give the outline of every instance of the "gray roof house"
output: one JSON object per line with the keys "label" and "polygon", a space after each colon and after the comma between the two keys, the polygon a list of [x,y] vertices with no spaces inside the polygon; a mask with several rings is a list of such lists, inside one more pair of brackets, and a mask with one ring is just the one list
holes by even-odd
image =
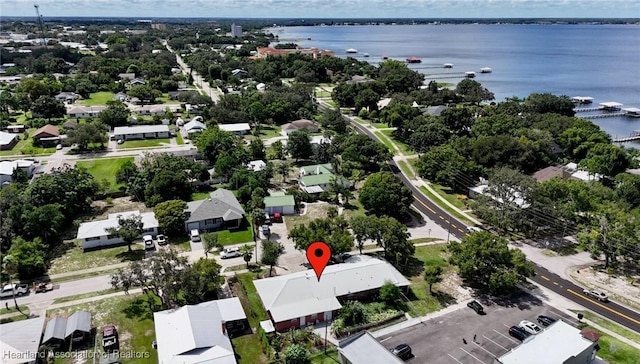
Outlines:
{"label": "gray roof house", "polygon": [[367,331],[363,331],[344,340],[340,341],[338,350],[340,359],[342,363],[360,364],[389,363],[402,363],[403,361],[392,353]]}
{"label": "gray roof house", "polygon": [[208,199],[189,202],[187,204],[185,228],[187,232],[195,229],[207,231],[208,230],[217,230],[224,227],[233,228],[240,227],[245,214],[244,210],[236,198],[230,190],[222,189],[218,189],[211,193]]}
{"label": "gray roof house", "polygon": [[73,92],[61,92],[55,96],[55,99],[62,102],[67,103],[72,103],[76,101],[80,96],[77,94]]}
{"label": "gray roof house", "polygon": [[77,311],[68,318],[60,317],[54,317],[48,322],[46,327],[42,342],[44,344],[59,344],[71,338],[87,337],[91,330],[91,314],[86,311]]}
{"label": "gray roof house", "polygon": [[8,323],[0,324],[0,346],[4,352],[12,353],[13,358],[3,357],[2,363],[12,364],[33,363],[37,357],[40,340],[46,316],[42,315],[35,318]]}
{"label": "gray roof house", "polygon": [[64,341],[65,337],[66,327],[67,323],[67,319],[62,317],[54,317],[47,323],[46,327],[42,341],[42,344],[58,344]]}

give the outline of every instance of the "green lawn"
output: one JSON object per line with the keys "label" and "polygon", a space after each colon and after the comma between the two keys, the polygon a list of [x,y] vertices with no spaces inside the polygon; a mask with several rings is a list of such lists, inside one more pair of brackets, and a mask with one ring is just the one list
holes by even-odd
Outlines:
{"label": "green lawn", "polygon": [[392,136],[393,130],[382,130],[382,133],[386,135],[390,140],[392,140],[395,145],[399,148],[402,153],[406,155],[411,155],[416,153],[408,146],[408,145],[401,141],[395,140]]}
{"label": "green lawn", "polygon": [[611,363],[622,364],[637,364],[640,357],[640,350],[608,335],[592,327],[586,326],[592,330],[601,334],[599,341],[600,350],[597,352],[597,356]]}
{"label": "green lawn", "polygon": [[375,134],[394,155],[398,153],[398,151],[394,146],[393,142],[386,137],[382,132],[375,132]]}
{"label": "green lawn", "polygon": [[183,145],[185,144],[181,133],[177,130],[176,131],[176,143],[179,145]]}
{"label": "green lawn", "polygon": [[126,157],[122,158],[108,158],[88,160],[81,160],[76,163],[77,166],[84,167],[98,182],[104,179],[108,180],[111,191],[117,191],[119,187],[124,185],[116,183],[116,175],[121,166],[128,161],[133,161],[134,157]]}
{"label": "green lawn", "polygon": [[281,131],[281,127],[277,125],[261,124],[260,125],[260,138],[263,139],[267,139],[275,137],[282,136]]}
{"label": "green lawn", "polygon": [[[13,302],[12,298],[10,298],[6,299],[6,301],[9,305],[9,310],[5,309],[4,307],[0,309],[0,315],[2,315],[10,313],[18,312],[19,311],[15,309],[15,305]],[[23,312],[28,314],[29,312],[29,308],[25,305],[18,305],[19,309]]]}
{"label": "green lawn", "polygon": [[170,143],[169,138],[159,138],[155,139],[132,140],[126,141],[122,144],[118,145],[118,149],[144,148],[145,147],[154,147],[164,145],[169,145]]}
{"label": "green lawn", "polygon": [[409,176],[410,177],[415,177],[415,175],[411,170],[409,167],[409,165],[406,161],[402,160],[397,162],[398,165],[405,175]]}
{"label": "green lawn", "polygon": [[59,251],[52,253],[58,257],[53,258],[48,273],[53,274],[76,271],[135,260],[141,260],[144,256],[144,247],[140,244],[132,244],[133,253],[129,253],[127,246],[122,246],[106,248],[91,251],[83,252],[80,241],[74,240],[65,242],[57,247]]}
{"label": "green lawn", "polygon": [[[256,277],[255,273],[251,272],[249,273],[243,273],[237,275],[239,282],[244,288],[244,292],[246,292],[246,297],[240,297],[245,299],[249,306],[250,307],[244,307],[249,321],[252,327],[258,327],[260,321],[268,320],[268,316],[263,306],[261,300],[253,283],[253,281]],[[242,296],[244,296],[243,292]]]}
{"label": "green lawn", "polygon": [[[114,297],[88,303],[47,311],[47,318],[59,315],[67,316],[79,310],[84,310],[90,312],[92,317],[91,325],[100,331],[107,324],[114,324],[119,332],[120,353],[135,353],[144,357],[127,359],[125,363],[150,363],[157,362],[157,350],[152,348],[152,344],[155,339],[155,329],[153,319],[153,314],[148,305],[146,295],[135,295],[131,294]],[[55,363],[71,363],[71,358],[58,358]]]}
{"label": "green lawn", "polygon": [[90,94],[90,98],[88,99],[79,100],[79,103],[85,105],[105,105],[109,101],[113,101],[114,99],[115,94],[111,92],[98,92]]}
{"label": "green lawn", "polygon": [[6,150],[0,151],[0,156],[17,155],[32,155],[30,156],[39,155],[52,154],[56,152],[55,147],[45,148],[40,147],[36,147],[32,145],[33,140],[31,136],[37,129],[28,129],[29,138],[24,139],[24,133],[16,134],[20,139],[16,145],[10,150]]}
{"label": "green lawn", "polygon": [[453,192],[451,188],[432,183],[431,184],[432,188],[442,197],[453,205],[462,210],[468,209],[464,201],[461,200],[461,198],[467,199],[467,195],[460,195]]}
{"label": "green lawn", "polygon": [[349,206],[344,209],[342,215],[348,220],[356,216],[364,216],[366,213],[365,209],[355,196],[351,199],[349,201]]}
{"label": "green lawn", "polygon": [[253,242],[253,235],[252,226],[246,217],[240,229],[234,230],[223,230],[218,232],[218,240],[220,244],[225,245],[230,245],[249,242]]}
{"label": "green lawn", "polygon": [[262,351],[262,347],[257,334],[250,334],[232,338],[232,343],[238,359],[238,364],[243,364],[266,363],[267,361],[266,355]]}
{"label": "green lawn", "polygon": [[582,313],[584,316],[584,318],[600,326],[620,335],[633,341],[640,343],[640,334],[631,331],[616,324],[611,321],[593,313],[590,311],[570,310],[576,313]]}
{"label": "green lawn", "polygon": [[[409,306],[409,313],[414,317],[426,315],[428,313],[437,311],[444,307],[454,299],[445,292],[439,291],[437,283],[433,287],[433,294],[429,294],[429,287],[422,274],[408,278],[411,280],[411,294],[409,296],[410,301]],[[415,257],[421,261],[426,265],[434,265],[443,267],[443,275],[449,274],[453,271],[454,267],[450,266],[448,262],[449,253],[446,250],[446,244],[438,244],[436,245],[422,246],[416,247]]]}
{"label": "green lawn", "polygon": [[372,123],[373,126],[378,129],[385,129],[389,127],[386,123]]}
{"label": "green lawn", "polygon": [[315,97],[320,98],[327,98],[331,97],[331,92],[323,90],[317,89],[314,91]]}
{"label": "green lawn", "polygon": [[157,98],[156,97],[156,102],[164,104],[177,104],[181,103],[177,100],[171,100],[168,93],[164,93],[161,97]]}
{"label": "green lawn", "polygon": [[24,149],[25,152],[29,146],[30,148],[32,139],[23,139],[23,134],[17,134],[21,139],[12,149],[8,150],[4,150],[0,151],[0,156],[15,155],[20,155]]}
{"label": "green lawn", "polygon": [[447,205],[441,202],[439,198],[432,193],[424,186],[419,186],[420,190],[429,198],[440,207],[445,210],[450,214],[451,214],[459,220],[464,223],[468,225],[474,225],[474,223],[470,221],[465,217],[458,212],[452,209]]}
{"label": "green lawn", "polygon": [[326,354],[322,352],[317,353],[310,356],[311,364],[335,364],[340,363],[337,349],[333,348],[329,348]]}

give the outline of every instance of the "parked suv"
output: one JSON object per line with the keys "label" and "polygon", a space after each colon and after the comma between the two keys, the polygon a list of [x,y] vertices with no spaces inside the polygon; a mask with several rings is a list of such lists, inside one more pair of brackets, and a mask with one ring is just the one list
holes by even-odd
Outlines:
{"label": "parked suv", "polygon": [[556,320],[550,317],[542,315],[539,315],[537,318],[538,323],[544,326],[548,326],[555,322]]}
{"label": "parked suv", "polygon": [[221,252],[220,256],[223,260],[224,259],[242,256],[240,251],[239,248],[226,248]]}
{"label": "parked suv", "polygon": [[476,313],[481,315],[484,314],[483,308],[481,305],[481,304],[474,300],[468,303],[467,306],[473,309]]}
{"label": "parked suv", "polygon": [[406,344],[401,344],[391,349],[391,352],[398,357],[404,360],[406,360],[412,357],[412,351],[410,346]]}
{"label": "parked suv", "polygon": [[607,294],[595,290],[585,289],[584,288],[583,293],[586,295],[592,298],[594,298],[602,302],[608,302],[608,298]]}
{"label": "parked suv", "polygon": [[191,242],[200,242],[201,240],[200,235],[198,229],[194,229],[190,231],[190,238]]}
{"label": "parked suv", "polygon": [[520,322],[519,326],[529,333],[530,334],[536,335],[541,332],[542,332],[542,329],[537,325],[532,322],[525,320],[524,320]]}
{"label": "parked suv", "polygon": [[167,243],[166,237],[162,234],[158,234],[156,237],[156,238],[158,245],[166,245]]}
{"label": "parked suv", "polygon": [[143,238],[144,243],[145,247],[145,250],[151,250],[155,248],[155,245],[153,241],[153,237],[150,235],[144,235]]}
{"label": "parked suv", "polygon": [[522,328],[518,326],[513,326],[509,328],[509,332],[510,336],[514,337],[521,341],[523,341],[528,337],[531,335],[526,331]]}

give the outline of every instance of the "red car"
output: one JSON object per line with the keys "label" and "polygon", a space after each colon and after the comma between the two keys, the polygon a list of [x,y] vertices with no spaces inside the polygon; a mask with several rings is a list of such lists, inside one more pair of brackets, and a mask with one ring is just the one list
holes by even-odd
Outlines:
{"label": "red car", "polygon": [[282,216],[280,212],[275,212],[271,218],[272,222],[276,222],[281,223],[282,221]]}

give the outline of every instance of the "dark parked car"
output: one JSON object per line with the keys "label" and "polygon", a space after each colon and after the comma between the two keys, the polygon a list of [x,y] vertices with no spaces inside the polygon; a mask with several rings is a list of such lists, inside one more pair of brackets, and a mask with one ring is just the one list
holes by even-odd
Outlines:
{"label": "dark parked car", "polygon": [[517,339],[522,341],[524,340],[531,335],[526,331],[522,328],[518,326],[513,326],[509,328],[509,334],[513,337],[517,338]]}
{"label": "dark parked car", "polygon": [[541,315],[537,317],[537,322],[542,325],[544,326],[548,326],[555,322],[556,320],[550,317],[542,315]]}
{"label": "dark parked car", "polygon": [[474,300],[468,303],[467,306],[473,309],[476,313],[481,315],[485,313],[484,312],[482,305],[481,307],[481,304]]}
{"label": "dark parked car", "polygon": [[391,352],[398,357],[404,360],[406,360],[412,357],[412,353],[411,348],[409,345],[405,344],[401,344],[394,347],[396,348],[391,349]]}

